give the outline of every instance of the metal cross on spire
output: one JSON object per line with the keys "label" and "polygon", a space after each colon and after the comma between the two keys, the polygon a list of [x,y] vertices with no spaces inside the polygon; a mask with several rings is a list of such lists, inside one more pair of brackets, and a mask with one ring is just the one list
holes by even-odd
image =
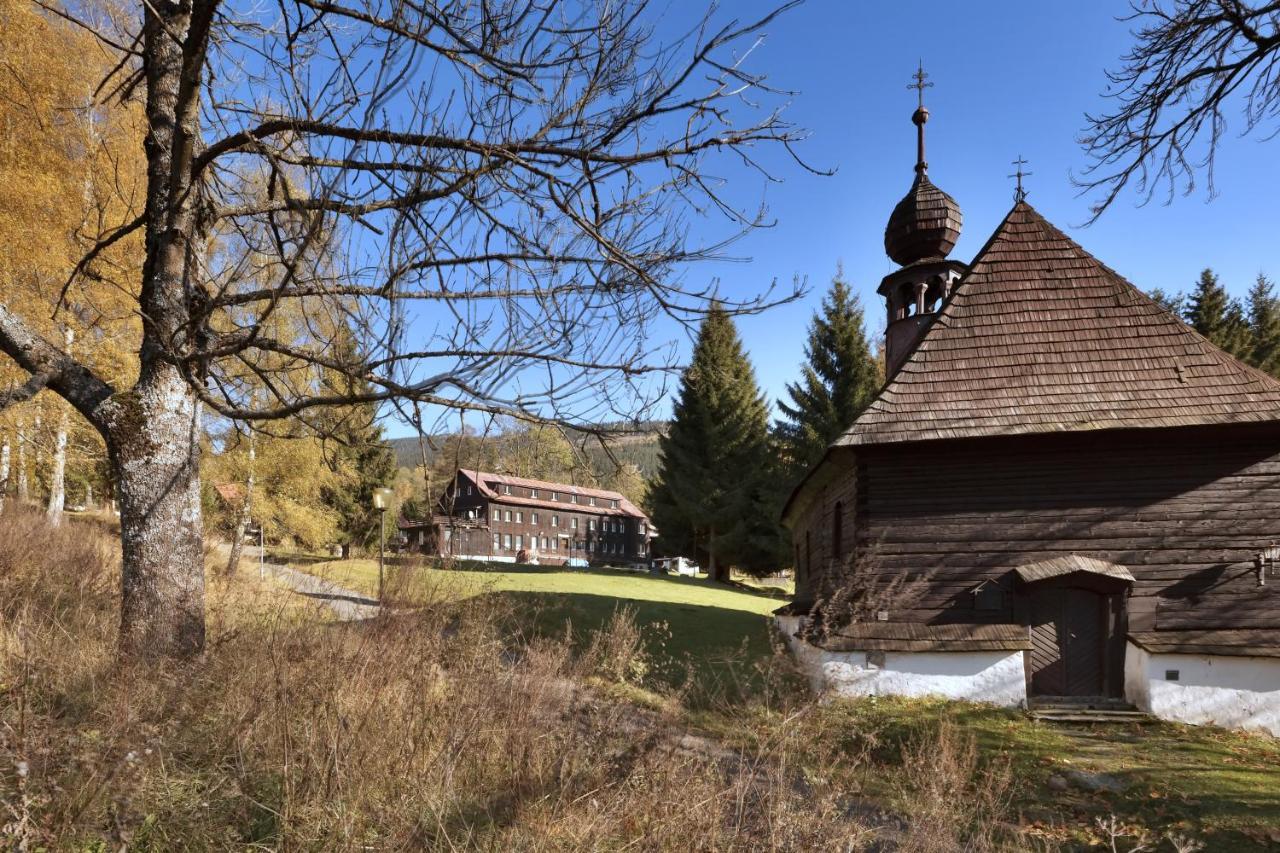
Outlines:
{"label": "metal cross on spire", "polygon": [[1006,177],[1016,178],[1015,203],[1025,200],[1027,194],[1023,186],[1023,178],[1033,175],[1028,171],[1023,171],[1023,167],[1029,163],[1020,154],[1016,160],[1011,162],[1016,168],[1016,172]]}
{"label": "metal cross on spire", "polygon": [[918,106],[923,108],[923,95],[924,89],[935,86],[932,82],[924,82],[930,77],[923,69],[922,58],[919,62],[918,69],[912,76],[915,82],[906,87],[910,89],[915,88],[918,93]]}

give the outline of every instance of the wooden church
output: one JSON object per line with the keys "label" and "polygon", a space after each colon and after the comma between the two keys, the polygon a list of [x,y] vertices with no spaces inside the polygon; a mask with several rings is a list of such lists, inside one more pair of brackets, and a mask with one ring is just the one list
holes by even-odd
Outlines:
{"label": "wooden church", "polygon": [[817,685],[844,694],[933,694],[1013,705],[1068,698],[1091,703],[1126,702],[1168,719],[1266,729],[1280,735],[1280,382],[1216,348],[1048,222],[1021,196],[970,264],[948,259],[963,222],[957,202],[929,181],[923,131],[930,114],[922,105],[913,115],[919,145],[914,184],[892,212],[885,233],[885,251],[899,267],[877,289],[887,302],[887,382],[878,397],[791,495],[783,513],[796,547],[797,598],[778,619]]}

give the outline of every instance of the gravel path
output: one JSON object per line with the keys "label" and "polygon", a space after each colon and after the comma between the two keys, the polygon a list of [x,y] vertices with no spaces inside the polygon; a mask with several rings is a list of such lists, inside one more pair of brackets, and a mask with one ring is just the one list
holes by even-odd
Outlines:
{"label": "gravel path", "polygon": [[330,608],[337,618],[344,621],[355,621],[373,618],[378,615],[381,609],[377,601],[364,596],[360,593],[307,573],[295,570],[283,564],[267,562],[264,566],[264,571],[300,595],[312,598]]}

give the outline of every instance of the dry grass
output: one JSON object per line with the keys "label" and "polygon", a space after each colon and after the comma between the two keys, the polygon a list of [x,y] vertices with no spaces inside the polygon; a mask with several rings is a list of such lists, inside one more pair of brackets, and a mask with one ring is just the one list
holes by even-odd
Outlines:
{"label": "dry grass", "polygon": [[[51,530],[37,515],[0,515],[0,801],[0,845],[7,849],[99,850],[358,849],[397,850],[862,850],[889,834],[901,850],[976,851],[1029,848],[1008,822],[1012,778],[1007,764],[984,759],[969,737],[948,726],[921,735],[903,747],[891,767],[873,756],[874,746],[825,726],[826,711],[797,689],[787,656],[760,662],[752,699],[692,713],[682,691],[656,692],[646,626],[626,607],[586,638],[532,633],[516,599],[442,593],[409,612],[354,625],[316,618],[314,604],[258,581],[251,571],[228,583],[210,571],[209,650],[200,662],[160,669],[123,667],[115,657],[117,562],[110,531],[88,522]],[[867,780],[885,773],[871,801]],[[712,714],[717,724],[691,727]]]}

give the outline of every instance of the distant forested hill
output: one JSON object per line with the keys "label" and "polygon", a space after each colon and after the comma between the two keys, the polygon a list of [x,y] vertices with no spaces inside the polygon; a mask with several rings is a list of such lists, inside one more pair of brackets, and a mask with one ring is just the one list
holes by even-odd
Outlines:
{"label": "distant forested hill", "polygon": [[[649,422],[641,425],[637,431],[614,435],[609,440],[609,446],[620,463],[636,465],[644,479],[648,479],[656,475],[658,466],[658,438],[667,428],[666,422]],[[584,433],[569,432],[568,437],[574,446],[580,449],[592,469],[603,474],[613,467],[606,452],[592,436]],[[388,443],[395,453],[398,467],[413,469],[422,464],[418,437],[388,438]],[[433,436],[427,448],[428,462],[434,464],[437,451],[433,451],[431,444],[438,448],[444,447],[447,436]],[[493,437],[494,443],[500,443],[503,439],[501,435]],[[616,427],[607,424],[606,429]]]}

